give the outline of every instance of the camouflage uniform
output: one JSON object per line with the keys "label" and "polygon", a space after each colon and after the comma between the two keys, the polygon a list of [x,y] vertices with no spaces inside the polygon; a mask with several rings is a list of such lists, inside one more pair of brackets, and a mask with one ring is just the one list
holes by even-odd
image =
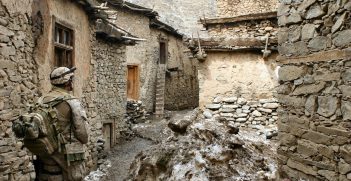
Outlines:
{"label": "camouflage uniform", "polygon": [[54,86],[52,90],[47,95],[43,96],[44,102],[49,101],[55,98],[62,96],[70,100],[63,101],[57,105],[55,107],[57,111],[57,117],[58,119],[56,127],[57,131],[62,134],[59,138],[59,150],[55,151],[52,155],[43,156],[39,158],[40,166],[39,173],[39,177],[38,177],[40,181],[62,181],[60,180],[69,181],[77,181],[82,180],[86,172],[84,160],[83,159],[79,159],[68,164],[66,156],[64,153],[64,147],[65,143],[73,143],[81,145],[83,149],[88,141],[87,122],[87,118],[84,109],[78,99],[74,98],[67,90],[59,88]]}

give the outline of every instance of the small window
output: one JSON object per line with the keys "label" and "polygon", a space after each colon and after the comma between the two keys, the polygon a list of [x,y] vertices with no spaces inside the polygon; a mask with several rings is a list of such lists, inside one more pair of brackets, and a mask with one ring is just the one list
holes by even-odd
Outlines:
{"label": "small window", "polygon": [[73,42],[74,38],[73,34],[73,30],[70,29],[58,23],[55,23],[54,37],[55,57],[55,67],[59,67],[63,66],[71,68],[73,65],[73,49],[74,51]]}

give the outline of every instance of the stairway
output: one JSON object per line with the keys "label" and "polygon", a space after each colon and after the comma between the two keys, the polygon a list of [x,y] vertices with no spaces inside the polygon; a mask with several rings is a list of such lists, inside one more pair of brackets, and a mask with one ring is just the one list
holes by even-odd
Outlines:
{"label": "stairway", "polygon": [[156,99],[155,104],[156,102],[155,112],[156,118],[163,118],[164,114],[164,103],[165,85],[165,81],[166,65],[164,64],[159,64],[158,71],[157,70],[156,91]]}

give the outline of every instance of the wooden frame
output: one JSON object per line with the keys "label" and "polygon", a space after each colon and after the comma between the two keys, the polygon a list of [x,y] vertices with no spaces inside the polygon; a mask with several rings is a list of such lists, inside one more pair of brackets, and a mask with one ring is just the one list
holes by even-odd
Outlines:
{"label": "wooden frame", "polygon": [[[139,65],[135,64],[128,64],[127,67],[127,98],[137,100],[139,99],[139,95],[140,87],[139,89],[140,75],[140,70]],[[135,69],[134,74],[135,75],[130,75],[130,69]],[[134,82],[133,85],[128,85],[128,81],[132,81]],[[130,92],[130,88],[131,89],[133,90],[131,94]]]}
{"label": "wooden frame", "polygon": [[[111,127],[110,128],[111,140],[110,145],[111,149],[116,143],[116,135],[115,131],[116,127],[116,122],[115,120],[112,120],[108,121],[102,121],[102,133],[104,138],[104,132],[105,130],[104,125],[109,124],[110,124]],[[105,141],[107,141],[106,139]]]}
{"label": "wooden frame", "polygon": [[[159,42],[159,64],[167,64],[168,60],[168,41],[163,39],[162,38]],[[164,53],[163,51],[164,49]]]}
{"label": "wooden frame", "polygon": [[[65,21],[64,21],[57,19],[53,14],[52,19],[52,38],[53,50],[53,63],[55,67],[60,66],[64,66],[71,67],[75,66],[75,30],[73,26]],[[65,62],[58,62],[57,59],[57,53],[58,51],[62,51],[62,55],[66,56],[65,58]],[[58,33],[60,33],[59,36],[58,35],[57,37]],[[61,30],[61,32],[57,31]],[[66,34],[67,36],[64,35]]]}

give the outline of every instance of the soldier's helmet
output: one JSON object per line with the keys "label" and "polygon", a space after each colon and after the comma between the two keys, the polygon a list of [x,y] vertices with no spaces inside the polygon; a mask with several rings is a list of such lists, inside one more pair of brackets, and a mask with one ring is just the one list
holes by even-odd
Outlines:
{"label": "soldier's helmet", "polygon": [[77,69],[75,67],[71,68],[72,69],[65,67],[58,67],[51,72],[50,77],[51,84],[56,85],[61,85],[66,83],[72,79],[74,75],[74,71]]}

